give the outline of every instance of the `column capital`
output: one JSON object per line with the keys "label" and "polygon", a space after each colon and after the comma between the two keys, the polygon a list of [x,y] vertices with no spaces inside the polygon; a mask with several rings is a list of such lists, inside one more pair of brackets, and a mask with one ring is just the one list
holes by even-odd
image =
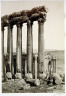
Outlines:
{"label": "column capital", "polygon": [[13,28],[13,25],[10,21],[8,25],[10,28]]}
{"label": "column capital", "polygon": [[27,25],[30,26],[34,23],[30,20],[27,20]]}
{"label": "column capital", "polygon": [[38,21],[38,23],[44,23],[45,22],[44,18],[39,18]]}
{"label": "column capital", "polygon": [[22,27],[24,25],[22,23],[18,22],[17,22],[16,26],[18,27]]}

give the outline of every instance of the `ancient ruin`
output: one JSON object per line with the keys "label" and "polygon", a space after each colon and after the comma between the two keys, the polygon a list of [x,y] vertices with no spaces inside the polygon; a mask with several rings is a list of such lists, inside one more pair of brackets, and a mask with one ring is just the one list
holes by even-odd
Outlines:
{"label": "ancient ruin", "polygon": [[[46,6],[40,6],[42,7],[37,7],[30,10],[24,10],[20,12],[15,12],[9,15],[6,15],[1,18],[1,22],[2,34],[2,61],[3,67],[2,65],[3,73],[3,80],[5,80],[5,75],[6,75],[8,79],[12,79],[13,75],[14,74],[15,74],[15,79],[24,79],[22,73],[22,63],[23,65],[22,59],[23,61],[22,57],[23,59],[22,50],[22,28],[23,23],[27,23],[27,54],[25,58],[25,66],[24,64],[25,75],[28,79],[30,75],[31,80],[33,77],[32,67],[33,63],[33,58],[34,56],[35,74],[34,73],[35,77],[34,79],[37,80],[39,75],[39,77],[43,76],[46,71],[50,72],[51,74],[51,70],[52,72],[56,72],[56,59],[46,58],[47,62],[48,65],[45,65],[45,61],[44,60],[45,56],[44,43],[44,23],[46,20],[46,15],[47,11],[45,7]],[[33,42],[32,27],[34,21],[37,21],[38,23],[38,43],[39,41],[38,46],[38,56],[37,54],[33,56]],[[16,51],[17,49],[16,56],[16,65],[15,63],[16,68],[16,72],[14,73],[13,56],[13,41],[12,30],[14,25],[18,26],[17,27],[17,44]],[[7,65],[8,67],[7,72],[5,72],[5,68],[6,68],[5,64],[4,60],[5,62],[4,51],[4,27],[8,27],[8,33],[7,48],[8,57],[7,61]],[[51,63],[52,64],[52,71],[51,69]],[[45,67],[48,66],[47,68]]]}

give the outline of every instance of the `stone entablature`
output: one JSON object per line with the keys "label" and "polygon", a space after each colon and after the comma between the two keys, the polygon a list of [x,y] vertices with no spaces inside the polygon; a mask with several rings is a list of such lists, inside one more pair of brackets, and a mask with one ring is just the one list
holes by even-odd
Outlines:
{"label": "stone entablature", "polygon": [[46,10],[45,6],[39,6],[41,7],[36,7],[30,10],[24,10],[19,12],[15,12],[9,15],[6,15],[1,18],[1,24],[3,24],[4,28],[6,25],[7,27],[9,23],[13,24],[14,25],[18,22],[24,23],[28,21],[29,20],[33,22],[34,21],[38,20],[39,18],[43,18],[45,22],[46,18],[47,8]]}

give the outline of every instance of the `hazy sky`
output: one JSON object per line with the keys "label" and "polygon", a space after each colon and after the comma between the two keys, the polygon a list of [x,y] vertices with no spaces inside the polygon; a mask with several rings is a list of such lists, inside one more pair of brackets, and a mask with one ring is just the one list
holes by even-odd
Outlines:
{"label": "hazy sky", "polygon": [[[1,4],[1,14],[2,16],[8,14],[12,14],[10,13],[16,12],[27,9],[32,9],[34,7],[42,6],[44,5],[48,8],[47,19],[44,25],[44,33],[45,45],[45,49],[57,49],[59,50],[64,49],[64,2],[62,1],[40,1],[36,0],[38,1],[19,1],[21,2],[17,1],[8,1],[10,2],[5,1],[4,3],[4,0]],[[34,22],[33,27],[33,48],[36,49],[38,48],[38,22]],[[22,36],[23,46],[22,46],[25,50],[26,46],[26,42],[27,38],[26,40],[27,32],[27,26],[25,23],[22,28],[22,34],[23,34]],[[13,38],[14,44],[13,42],[14,49],[16,46],[16,34],[17,30],[15,25],[13,28]],[[6,37],[7,39],[7,28],[5,28],[5,48],[7,46],[7,42],[6,41],[7,41]]]}

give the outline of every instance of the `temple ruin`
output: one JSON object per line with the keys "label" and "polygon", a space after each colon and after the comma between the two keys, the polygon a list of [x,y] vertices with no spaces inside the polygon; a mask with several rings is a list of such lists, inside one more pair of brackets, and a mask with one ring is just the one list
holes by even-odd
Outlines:
{"label": "temple ruin", "polygon": [[[46,15],[47,11],[45,7],[46,6],[42,6],[40,7],[36,7],[30,10],[24,10],[20,12],[15,12],[9,15],[6,15],[1,18],[1,22],[2,38],[2,61],[3,67],[2,65],[3,73],[3,81],[5,78],[5,69],[6,65],[5,67],[4,52],[4,27],[8,27],[8,35],[7,46],[7,50],[8,56],[7,63],[9,67],[9,68],[6,74],[8,74],[9,72],[8,78],[12,78],[13,73],[14,75],[13,68],[14,70],[13,61],[13,41],[12,37],[13,39],[12,32],[13,26],[16,25],[17,27],[17,39],[16,54],[16,70],[15,77],[19,79],[21,79],[22,78],[23,80],[22,73],[22,67],[21,65],[23,64],[22,59],[23,58],[22,55],[22,28],[23,23],[27,23],[27,54],[25,60],[25,75],[29,73],[32,75],[33,74],[32,72],[33,56],[33,41],[32,26],[34,21],[37,21],[38,23],[38,43],[39,41],[38,46],[38,55],[36,55],[34,56],[35,60],[35,79],[39,78],[36,76],[42,74],[46,71],[45,67],[45,63],[44,59],[45,57],[44,42],[44,23],[46,20]],[[53,71],[56,72],[55,68],[56,69],[56,61],[52,59],[53,60],[48,60],[54,62],[55,62],[54,64],[55,64]],[[49,65],[48,70],[50,70],[51,67]],[[38,60],[38,64],[37,62]],[[48,64],[50,65],[52,64]]]}

